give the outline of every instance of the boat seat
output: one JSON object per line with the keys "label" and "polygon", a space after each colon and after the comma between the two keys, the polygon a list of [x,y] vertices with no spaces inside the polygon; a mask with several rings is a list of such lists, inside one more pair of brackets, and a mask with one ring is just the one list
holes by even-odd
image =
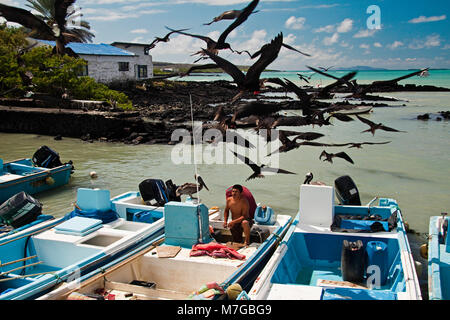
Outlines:
{"label": "boat seat", "polygon": [[107,211],[111,210],[110,190],[83,188],[79,188],[77,191],[77,206],[82,210],[89,211],[94,210],[103,211]]}
{"label": "boat seat", "polygon": [[303,184],[300,187],[299,214],[300,214],[299,223],[320,227],[325,227],[330,228],[334,219],[334,188],[331,186]]}
{"label": "boat seat", "polygon": [[102,227],[102,220],[97,219],[87,218],[77,216],[70,219],[55,227],[55,233],[65,234],[69,235],[80,236],[82,237],[93,232],[93,231],[97,230]]}

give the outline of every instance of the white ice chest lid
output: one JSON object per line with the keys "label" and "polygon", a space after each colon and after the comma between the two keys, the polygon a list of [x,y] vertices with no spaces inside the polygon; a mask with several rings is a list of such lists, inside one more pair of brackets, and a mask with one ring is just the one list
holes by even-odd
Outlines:
{"label": "white ice chest lid", "polygon": [[334,216],[334,188],[331,186],[303,184],[300,187],[299,212],[300,216],[299,223],[321,227],[330,227],[333,222]]}
{"label": "white ice chest lid", "polygon": [[66,234],[70,235],[83,236],[88,234],[102,227],[102,220],[82,217],[77,216],[70,219],[55,227],[55,233]]}

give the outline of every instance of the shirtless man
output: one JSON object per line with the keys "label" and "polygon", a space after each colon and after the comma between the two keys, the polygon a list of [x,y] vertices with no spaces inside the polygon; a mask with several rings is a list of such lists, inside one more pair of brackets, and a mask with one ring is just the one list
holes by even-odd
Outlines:
{"label": "shirtless man", "polygon": [[[224,228],[229,227],[232,234],[233,242],[237,242],[242,243],[242,232],[244,232],[245,238],[245,245],[248,246],[250,242],[250,229],[253,223],[252,219],[249,216],[249,204],[246,198],[242,196],[243,189],[241,185],[234,185],[232,188],[232,196],[226,199],[226,205],[224,213]],[[231,210],[231,221],[227,223],[229,212]]]}

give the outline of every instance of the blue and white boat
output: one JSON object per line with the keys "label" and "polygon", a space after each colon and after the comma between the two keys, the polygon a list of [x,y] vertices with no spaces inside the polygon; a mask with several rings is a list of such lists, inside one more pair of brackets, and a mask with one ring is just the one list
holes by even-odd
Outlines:
{"label": "blue and white boat", "polygon": [[26,158],[17,160],[8,162],[4,162],[0,158],[0,204],[16,194],[23,191],[31,195],[59,187],[68,183],[74,166],[70,163],[62,164],[53,168],[39,167],[34,165],[32,159]]}
{"label": "blue and white boat", "polygon": [[[421,299],[421,293],[413,259],[407,237],[401,212],[396,200],[388,198],[379,198],[378,205],[373,205],[377,197],[367,205],[351,205],[345,201],[340,201],[345,205],[335,205],[335,191],[333,186],[302,184],[300,190],[299,211],[284,238],[250,290],[242,293],[239,299],[264,300],[407,300]],[[339,200],[346,200],[358,193],[355,185],[350,183],[346,192],[336,189]]]}
{"label": "blue and white boat", "polygon": [[448,230],[449,221],[449,217],[444,214],[441,216],[434,216],[430,217],[428,248],[428,294],[430,300],[450,300],[450,242]]}
{"label": "blue and white boat", "polygon": [[[128,210],[136,210],[135,205],[123,206],[116,212],[108,190],[78,188],[77,193],[76,209],[62,218],[50,220],[27,228],[22,231],[0,239],[0,300],[27,299],[33,299],[44,294],[61,282],[76,279],[98,267],[155,238],[162,235],[164,231],[164,219],[160,218],[151,223],[128,221],[123,216]],[[155,212],[163,209],[143,205],[138,208],[142,213],[147,209]]]}
{"label": "blue and white boat", "polygon": [[[237,246],[233,250],[238,258],[205,254],[201,255],[194,254],[194,248],[200,244],[204,245],[203,250],[207,247],[233,248],[230,230],[224,228],[223,214],[218,207],[207,208],[204,204],[188,199],[184,202],[170,201],[164,205],[165,236],[143,244],[135,250],[97,269],[75,281],[69,282],[37,299],[42,300],[91,299],[140,300],[174,300],[191,298],[200,299],[225,298],[224,290],[230,285],[237,282],[245,289],[250,287],[274,251],[292,221],[292,216],[277,214],[268,206],[264,212],[259,205],[255,212],[255,223],[252,228],[250,243],[248,247]],[[118,202],[139,205],[140,201],[138,194],[129,193],[118,197],[114,201],[117,208]],[[205,288],[211,295],[201,292],[200,288]],[[191,295],[197,291],[198,295]]]}

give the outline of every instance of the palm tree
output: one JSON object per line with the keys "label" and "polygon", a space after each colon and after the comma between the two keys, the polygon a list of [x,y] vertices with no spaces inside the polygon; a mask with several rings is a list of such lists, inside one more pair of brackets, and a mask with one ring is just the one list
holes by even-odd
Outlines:
{"label": "palm tree", "polygon": [[69,42],[90,42],[95,35],[89,31],[90,25],[86,21],[80,20],[78,25],[67,26],[68,22],[75,17],[79,16],[79,12],[72,7],[76,0],[26,0],[30,3],[26,5],[39,13],[35,15],[28,10],[0,4],[0,16],[3,16],[7,21],[16,22],[31,30],[30,36],[38,39],[55,40],[56,44],[54,52],[61,55],[65,54],[76,55],[71,49],[67,50],[64,46]]}
{"label": "palm tree", "polygon": [[[28,4],[25,5],[39,13],[39,17],[43,20],[50,26],[59,26],[61,32],[64,36],[67,42],[92,42],[92,39],[95,35],[90,31],[90,24],[86,21],[77,18],[82,16],[81,12],[73,6],[76,0],[27,0]],[[71,21],[73,25],[68,25]]]}

